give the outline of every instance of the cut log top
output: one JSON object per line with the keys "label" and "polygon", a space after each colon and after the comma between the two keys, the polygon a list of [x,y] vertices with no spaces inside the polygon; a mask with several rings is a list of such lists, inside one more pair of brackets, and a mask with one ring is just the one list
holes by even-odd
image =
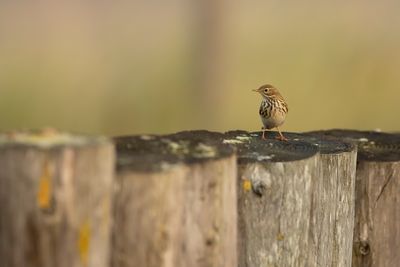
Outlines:
{"label": "cut log top", "polygon": [[330,136],[320,135],[310,135],[305,133],[301,134],[295,133],[285,133],[285,136],[290,140],[301,141],[308,142],[317,146],[321,154],[336,154],[346,152],[350,152],[354,150],[356,146],[353,142],[341,140]]}
{"label": "cut log top", "polygon": [[301,135],[296,135],[296,138],[292,138],[292,134],[286,133],[284,134],[290,141],[280,141],[275,139],[276,133],[268,132],[268,139],[264,140],[261,137],[262,132],[255,132],[251,133],[244,131],[229,131],[225,135],[224,143],[229,144],[237,148],[239,163],[256,162],[270,161],[271,162],[282,162],[299,160],[311,157],[318,153],[318,147],[308,142],[304,142],[301,137]]}
{"label": "cut log top", "polygon": [[400,134],[393,134],[368,131],[340,130],[328,130],[326,131],[320,131],[310,132],[309,135],[321,136],[325,136],[338,138],[345,141],[352,142],[358,145],[358,160],[369,161],[400,161]]}
{"label": "cut log top", "polygon": [[213,159],[225,158],[234,154],[234,149],[223,143],[223,134],[214,132],[204,131],[186,131],[174,134],[159,136],[161,135],[145,135],[118,137],[114,138],[118,155],[117,166],[117,171],[130,170],[147,172],[152,171],[160,171],[174,164],[184,163],[187,164],[198,163]]}
{"label": "cut log top", "polygon": [[110,144],[109,139],[103,137],[83,135],[79,135],[60,132],[56,130],[51,128],[41,130],[19,131],[4,133],[0,133],[0,149],[8,148],[13,147],[11,148],[24,147],[24,148],[31,147],[41,149],[50,149],[62,147],[77,147],[95,145],[106,144]]}

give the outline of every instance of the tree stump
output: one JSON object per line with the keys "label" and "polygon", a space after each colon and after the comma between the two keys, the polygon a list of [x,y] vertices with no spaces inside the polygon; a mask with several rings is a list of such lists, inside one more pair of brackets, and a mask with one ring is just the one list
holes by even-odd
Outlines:
{"label": "tree stump", "polygon": [[242,131],[235,131],[226,133],[224,143],[231,144],[237,148],[238,156],[238,225],[239,245],[238,250],[240,267],[257,266],[308,266],[309,255],[313,248],[310,238],[310,217],[312,213],[312,200],[315,180],[319,175],[318,161],[319,157],[317,146],[306,142],[296,141],[283,142],[272,139],[262,140],[259,133],[250,133]]}
{"label": "tree stump", "polygon": [[319,166],[320,170],[319,177],[315,181],[312,208],[311,225],[312,223],[311,232],[312,243],[314,247],[313,252],[310,256],[310,264],[307,266],[315,266],[350,267],[352,262],[352,241],[354,222],[355,177],[357,149],[355,145],[350,142],[345,142],[324,136],[315,136],[290,134],[289,138],[294,139],[298,139],[309,142],[318,146],[320,153]]}
{"label": "tree stump", "polygon": [[109,266],[109,251],[111,220],[112,181],[114,169],[114,147],[107,139],[63,134],[50,129],[39,132],[18,132],[0,135],[0,258],[1,266],[14,267],[104,267]]}
{"label": "tree stump", "polygon": [[203,131],[193,131],[164,136],[147,135],[115,138],[117,146],[117,190],[115,194],[114,210],[115,222],[113,233],[113,253],[112,266],[117,267],[139,266],[160,267],[164,266],[185,267],[237,266],[237,254],[236,249],[237,241],[236,170],[236,156],[230,147],[222,144],[222,134]]}
{"label": "tree stump", "polygon": [[400,135],[371,132],[344,130],[332,130],[328,131],[319,132],[319,134],[331,136],[345,140],[353,141],[358,144],[358,158],[356,180],[355,222],[353,246],[353,266],[398,266],[400,261],[400,253],[398,253],[400,245],[400,208],[398,204],[400,193]]}

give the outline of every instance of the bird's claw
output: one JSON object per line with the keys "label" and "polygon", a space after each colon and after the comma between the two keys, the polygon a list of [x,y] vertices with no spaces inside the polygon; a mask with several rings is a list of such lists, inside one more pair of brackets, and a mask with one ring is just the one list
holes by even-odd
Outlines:
{"label": "bird's claw", "polygon": [[277,136],[276,139],[280,141],[288,141],[288,139],[282,135],[283,136]]}

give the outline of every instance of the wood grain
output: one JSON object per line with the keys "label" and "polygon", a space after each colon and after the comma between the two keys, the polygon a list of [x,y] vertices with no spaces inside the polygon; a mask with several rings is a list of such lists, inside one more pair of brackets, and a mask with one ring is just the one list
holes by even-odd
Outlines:
{"label": "wood grain", "polygon": [[1,266],[14,267],[20,266],[29,267],[95,267],[108,266],[111,222],[111,209],[112,183],[114,168],[114,152],[113,145],[107,139],[90,137],[76,136],[49,131],[42,132],[22,132],[0,135],[0,252]]}
{"label": "wood grain", "polygon": [[307,266],[309,253],[312,248],[310,237],[310,219],[312,211],[312,196],[315,180],[318,176],[318,160],[319,156],[317,147],[309,143],[298,141],[283,142],[274,140],[262,140],[259,133],[250,133],[242,131],[235,131],[226,133],[225,142],[235,146],[238,151],[238,176],[237,185],[238,189],[239,243],[239,267],[258,266]]}
{"label": "wood grain", "polygon": [[237,266],[237,218],[236,195],[236,158],[233,150],[222,143],[221,134],[202,131],[192,131],[166,136],[137,136],[116,138],[118,158],[117,190],[115,196],[115,223],[113,239],[113,255],[112,266],[117,267],[140,266],[158,267],[167,266],[176,267],[195,266]]}
{"label": "wood grain", "polygon": [[358,145],[357,171],[356,178],[355,221],[353,247],[353,259],[352,266],[356,267],[361,266],[397,266],[400,261],[400,254],[397,252],[400,245],[400,209],[398,204],[400,192],[400,135],[374,132],[343,130],[332,130],[320,132],[320,134],[336,137],[343,140],[352,141]]}

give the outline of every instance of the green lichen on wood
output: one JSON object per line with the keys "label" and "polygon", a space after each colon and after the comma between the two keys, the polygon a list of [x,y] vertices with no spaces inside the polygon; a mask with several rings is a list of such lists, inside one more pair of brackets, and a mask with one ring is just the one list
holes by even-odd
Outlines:
{"label": "green lichen on wood", "polygon": [[54,129],[46,128],[41,130],[21,131],[16,131],[4,133],[0,134],[0,146],[17,145],[31,146],[41,148],[48,148],[68,145],[71,146],[81,146],[93,143],[96,144],[103,143],[107,142],[108,139],[104,137],[96,137],[81,135],[77,135],[68,133],[60,132]]}
{"label": "green lichen on wood", "polygon": [[118,170],[122,170],[127,169],[141,171],[157,171],[166,170],[177,164],[186,164],[199,163],[203,161],[220,158],[232,155],[235,149],[223,143],[223,134],[214,132],[204,131],[189,131],[174,134],[158,136],[155,135],[151,136],[146,135],[134,136],[116,137],[115,140],[117,151],[117,166]]}

